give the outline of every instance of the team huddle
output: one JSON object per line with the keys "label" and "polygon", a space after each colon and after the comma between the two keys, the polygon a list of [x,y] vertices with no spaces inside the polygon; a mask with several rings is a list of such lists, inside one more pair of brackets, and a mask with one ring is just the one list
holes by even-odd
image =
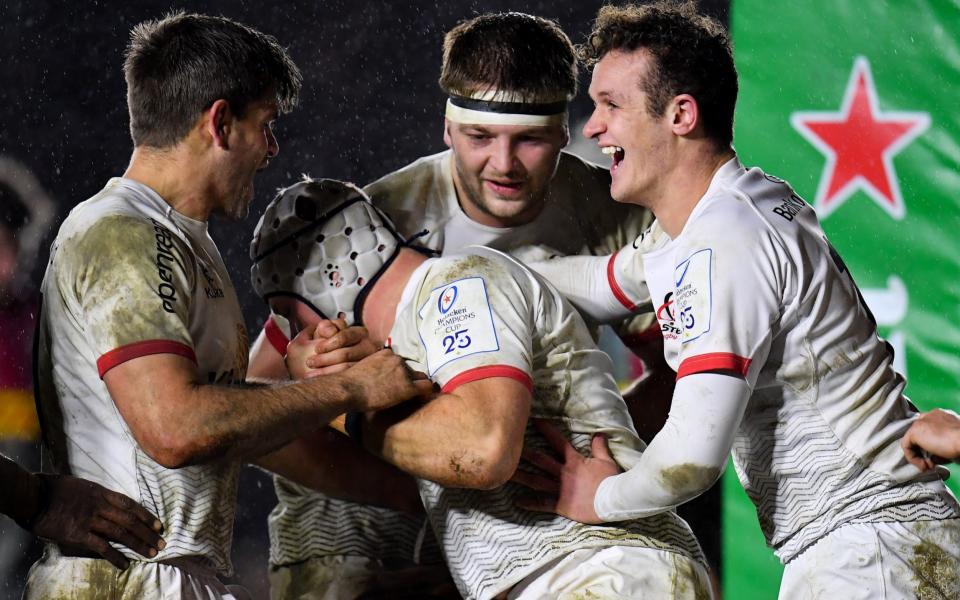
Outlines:
{"label": "team huddle", "polygon": [[[487,14],[464,21],[445,35],[440,85],[447,96],[443,135],[448,151],[420,159],[363,187],[318,173],[281,189],[261,216],[250,245],[251,285],[271,311],[263,330],[251,345],[233,283],[206,226],[212,214],[243,218],[254,195],[254,177],[279,153],[272,122],[298,104],[301,72],[274,38],[225,18],[179,13],[134,28],[124,64],[134,151],[127,171],[69,213],[50,251],[37,338],[37,394],[49,470],[85,479],[131,498],[162,524],[162,539],[130,523],[141,545],[100,530],[127,567],[90,544],[50,543],[29,576],[24,598],[247,598],[245,589],[226,585],[240,466],[248,462],[274,473],[278,504],[269,516],[269,574],[272,598],[714,598],[717,582],[697,535],[675,509],[708,491],[720,477],[730,455],[771,549],[785,565],[780,598],[960,598],[960,505],[943,483],[947,472],[919,450],[920,437],[900,448],[917,415],[858,288],[809,207],[786,182],[740,162],[731,144],[738,83],[727,31],[688,5],[658,3],[600,10],[586,43],[576,48],[555,22],[522,13]],[[636,386],[626,400],[613,378],[613,362],[595,344],[597,324],[609,324],[652,370],[676,372],[672,394]],[[578,61],[590,68],[594,112],[582,132],[612,158],[608,169],[569,154],[568,104],[577,92]],[[671,405],[667,420],[646,445],[638,432],[637,415],[661,402]],[[917,560],[920,548],[936,557],[935,578]]]}

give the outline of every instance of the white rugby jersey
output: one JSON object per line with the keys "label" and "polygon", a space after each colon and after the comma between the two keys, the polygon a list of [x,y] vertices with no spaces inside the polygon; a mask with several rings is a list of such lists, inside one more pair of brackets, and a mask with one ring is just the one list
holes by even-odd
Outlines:
{"label": "white rugby jersey", "polygon": [[743,376],[753,391],[733,445],[734,466],[745,489],[756,506],[761,529],[784,563],[828,532],[845,523],[928,520],[960,516],[956,500],[941,482],[942,471],[923,474],[905,460],[899,442],[916,411],[902,393],[905,382],[892,368],[892,349],[877,336],[875,323],[845,265],[825,237],[814,212],[785,182],[731,160],[719,170],[678,237],[671,240],[656,223],[632,245],[612,256],[607,270],[612,292],[628,308],[647,291],[636,282],[647,282],[665,342],[665,356],[678,378],[706,371],[728,371]]}
{"label": "white rugby jersey", "polygon": [[88,479],[137,500],[163,522],[167,547],[151,560],[120,547],[133,560],[165,561],[176,557],[192,557],[223,574],[231,571],[230,554],[239,461],[222,461],[170,470],[153,461],[137,444],[101,378],[110,369],[126,361],[149,354],[172,353],[194,361],[201,381],[212,383],[243,382],[247,364],[248,341],[239,304],[220,255],[204,224],[177,213],[150,188],[128,179],[113,178],[99,194],[75,207],[59,229],[42,286],[43,298],[38,346],[39,396],[44,438],[57,471]]}
{"label": "white rugby jersey", "polygon": [[[653,221],[650,211],[614,202],[609,196],[610,171],[562,151],[543,212],[531,223],[513,228],[496,228],[474,222],[463,212],[457,199],[452,173],[452,152],[448,150],[416,161],[364,187],[376,205],[390,216],[401,235],[413,244],[443,255],[477,243],[506,251],[516,251],[518,257],[577,254],[608,255],[634,240]],[[417,562],[432,562],[436,550],[428,536],[426,545],[420,546],[412,517],[377,507],[369,507],[331,498],[278,477],[274,481],[279,503],[269,518],[271,564],[289,564],[317,556],[348,554],[393,561],[406,557]],[[651,314],[636,316],[622,330],[635,334],[646,330],[654,323]],[[286,342],[280,337],[275,345],[280,353],[285,355]]]}
{"label": "white rugby jersey", "polygon": [[[411,275],[402,295],[390,340],[393,350],[449,392],[466,383],[489,377],[511,377],[525,384],[533,394],[531,417],[550,419],[570,434],[571,442],[582,452],[588,453],[593,433],[606,433],[613,456],[625,469],[637,462],[644,448],[612,377],[610,357],[596,348],[585,324],[573,308],[548,283],[506,255],[488,248],[471,247],[468,254],[429,259]],[[421,496],[459,591],[468,598],[493,598],[545,564],[576,549],[612,546],[640,546],[672,551],[704,562],[697,542],[685,522],[672,512],[606,526],[584,525],[559,516],[525,511],[515,506],[516,495],[525,489],[512,482],[490,491],[448,488],[420,479]],[[543,448],[546,444],[535,430],[529,426],[525,436],[527,445]]]}

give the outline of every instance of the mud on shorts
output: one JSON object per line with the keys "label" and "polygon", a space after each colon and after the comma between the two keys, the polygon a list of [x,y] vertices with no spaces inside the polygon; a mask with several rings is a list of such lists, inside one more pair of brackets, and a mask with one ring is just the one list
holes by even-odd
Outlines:
{"label": "mud on shorts", "polygon": [[936,599],[960,599],[960,519],[949,520],[852,524],[842,526],[824,537],[786,564],[779,594],[780,600],[800,600],[818,598],[834,598],[847,600]]}
{"label": "mud on shorts", "polygon": [[272,600],[355,600],[359,598],[368,599],[412,600],[428,599],[432,600],[460,598],[444,564],[387,568],[375,559],[360,556],[332,555],[311,558],[302,562],[281,566],[271,565],[268,573]]}
{"label": "mud on shorts", "polygon": [[538,569],[500,597],[510,600],[539,600],[545,598],[568,600],[587,598],[619,598],[636,600],[669,598],[675,600],[709,600],[713,598],[709,574],[705,566],[696,560],[677,553],[649,548],[615,546],[576,550]]}
{"label": "mud on shorts", "polygon": [[190,559],[172,559],[163,563],[131,561],[127,569],[122,572],[106,560],[63,556],[55,545],[48,544],[42,558],[31,568],[22,600],[45,600],[54,598],[76,600],[246,600],[252,598],[244,588],[237,586],[226,586],[218,579],[213,571]]}

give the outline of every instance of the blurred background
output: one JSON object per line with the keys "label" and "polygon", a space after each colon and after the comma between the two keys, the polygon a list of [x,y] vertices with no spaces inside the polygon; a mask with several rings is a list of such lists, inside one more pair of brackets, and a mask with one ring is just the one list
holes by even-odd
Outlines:
{"label": "blurred background", "polygon": [[[232,17],[277,37],[303,71],[305,82],[300,108],[277,122],[280,155],[257,179],[256,198],[246,221],[214,221],[210,228],[230,269],[252,337],[260,330],[266,311],[248,286],[248,242],[257,218],[275,191],[305,173],[366,183],[417,158],[441,150],[443,97],[438,87],[442,34],[457,22],[483,12],[517,10],[556,19],[576,43],[582,41],[601,1],[372,3],[340,0],[312,2],[61,2],[0,0],[0,271],[0,450],[32,470],[39,470],[38,433],[30,383],[30,350],[37,290],[52,237],[67,212],[125,169],[131,149],[121,67],[128,32],[134,24],[179,8]],[[960,406],[960,117],[953,94],[960,89],[960,5],[954,0],[856,2],[819,0],[779,4],[764,0],[709,0],[698,5],[731,28],[741,85],[734,142],[742,161],[788,180],[818,210],[826,231],[852,271],[908,379],[907,393],[922,408]],[[775,598],[782,567],[764,543],[753,509],[730,467],[722,482],[722,507],[715,526],[722,547],[721,577],[726,598]],[[234,549],[235,581],[246,585],[257,598],[266,597],[266,516],[275,501],[269,476],[249,467],[242,474]],[[39,555],[40,548],[7,519],[0,515],[0,600],[19,598],[27,568]],[[578,134],[591,106],[585,94],[590,74],[582,74],[582,93],[571,109],[572,150],[605,165],[608,161]],[[631,375],[631,360],[611,343],[621,379]]]}

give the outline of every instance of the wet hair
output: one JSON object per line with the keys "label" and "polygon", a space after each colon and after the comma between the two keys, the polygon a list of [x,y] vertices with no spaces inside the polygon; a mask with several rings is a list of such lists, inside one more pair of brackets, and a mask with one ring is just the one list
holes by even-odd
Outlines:
{"label": "wet hair", "polygon": [[133,28],[125,55],[124,72],[127,85],[131,135],[135,145],[162,148],[170,147],[185,137],[201,114],[219,99],[226,99],[237,118],[243,118],[250,103],[264,99],[274,93],[279,112],[289,112],[297,103],[302,81],[301,73],[288,54],[273,37],[226,18],[177,12],[160,19],[142,22]]}
{"label": "wet hair", "polygon": [[10,186],[0,180],[0,227],[8,230],[13,233],[17,233],[30,222],[30,213],[21,196]]}
{"label": "wet hair", "polygon": [[574,97],[577,87],[577,71],[576,52],[569,38],[554,21],[518,12],[486,14],[461,22],[447,33],[444,40],[442,69],[439,85],[449,95],[468,96],[472,93],[490,90],[509,91],[519,95],[525,101],[537,101],[546,97],[561,98]]}
{"label": "wet hair", "polygon": [[591,68],[611,51],[633,52],[641,49],[649,52],[653,59],[652,68],[645,81],[638,82],[648,98],[648,108],[653,117],[661,117],[669,101],[679,94],[689,94],[696,99],[700,112],[700,118],[707,136],[723,148],[732,143],[734,114],[738,85],[729,35],[719,22],[697,12],[693,2],[661,0],[650,4],[619,7],[607,6],[601,8],[586,42],[578,48],[580,59]]}

